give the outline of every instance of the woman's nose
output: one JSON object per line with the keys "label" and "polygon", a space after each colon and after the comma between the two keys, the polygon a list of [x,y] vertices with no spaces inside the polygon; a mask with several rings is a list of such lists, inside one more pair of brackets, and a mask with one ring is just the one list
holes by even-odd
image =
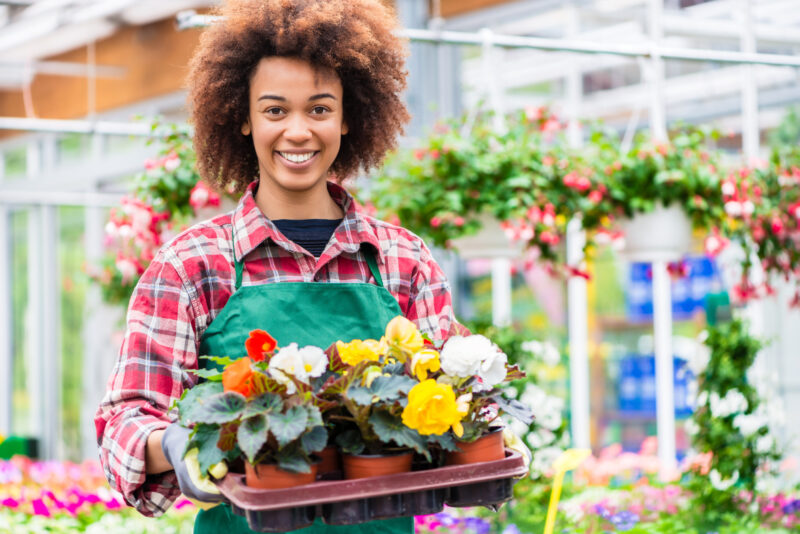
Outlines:
{"label": "woman's nose", "polygon": [[288,140],[294,142],[302,142],[311,138],[311,132],[308,121],[305,117],[300,114],[296,114],[289,117],[284,133],[284,137]]}

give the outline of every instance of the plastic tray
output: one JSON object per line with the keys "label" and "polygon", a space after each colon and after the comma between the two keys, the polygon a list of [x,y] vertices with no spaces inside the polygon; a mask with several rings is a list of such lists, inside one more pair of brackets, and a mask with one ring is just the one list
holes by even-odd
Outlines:
{"label": "plastic tray", "polygon": [[495,507],[511,498],[514,480],[527,472],[521,454],[507,450],[505,459],[459,466],[448,466],[426,470],[355,480],[321,480],[311,484],[287,489],[265,490],[246,487],[243,474],[231,473],[217,483],[222,494],[231,504],[233,512],[246,518],[251,529],[258,532],[284,532],[306,527],[318,516],[328,525],[351,525],[378,519],[430,514],[441,511],[445,503],[457,507],[481,505]]}

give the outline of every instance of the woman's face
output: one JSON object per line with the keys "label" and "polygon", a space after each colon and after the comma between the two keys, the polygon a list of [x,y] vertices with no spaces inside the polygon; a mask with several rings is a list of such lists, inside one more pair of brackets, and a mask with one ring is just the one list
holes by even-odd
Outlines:
{"label": "woman's face", "polygon": [[304,60],[284,57],[266,57],[260,61],[250,82],[248,119],[241,129],[242,135],[251,135],[258,160],[261,184],[291,192],[302,192],[324,186],[328,170],[338,154],[342,135],[348,133],[343,118],[343,90],[339,78],[334,71],[314,67]]}

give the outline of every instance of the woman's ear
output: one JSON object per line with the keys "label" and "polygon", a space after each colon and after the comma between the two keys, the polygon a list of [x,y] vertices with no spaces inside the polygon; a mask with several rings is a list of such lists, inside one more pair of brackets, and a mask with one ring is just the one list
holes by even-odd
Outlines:
{"label": "woman's ear", "polygon": [[345,135],[348,133],[349,129],[346,121],[343,120],[342,122],[341,131],[341,135]]}
{"label": "woman's ear", "polygon": [[247,136],[251,134],[251,127],[249,123],[249,119],[247,119],[242,125],[240,130],[242,134],[242,135]]}

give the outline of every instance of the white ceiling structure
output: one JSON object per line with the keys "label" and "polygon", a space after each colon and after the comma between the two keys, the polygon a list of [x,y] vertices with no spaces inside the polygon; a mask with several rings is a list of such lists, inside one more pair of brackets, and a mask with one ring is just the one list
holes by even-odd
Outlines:
{"label": "white ceiling structure", "polygon": [[[48,57],[88,45],[111,35],[121,27],[131,25],[143,25],[170,17],[182,10],[203,7],[215,4],[213,0],[0,0],[0,89],[19,89],[29,83],[37,72],[75,76],[85,76],[89,74],[89,66],[85,64],[47,61]],[[124,71],[113,66],[96,66],[96,76],[124,76]]]}

